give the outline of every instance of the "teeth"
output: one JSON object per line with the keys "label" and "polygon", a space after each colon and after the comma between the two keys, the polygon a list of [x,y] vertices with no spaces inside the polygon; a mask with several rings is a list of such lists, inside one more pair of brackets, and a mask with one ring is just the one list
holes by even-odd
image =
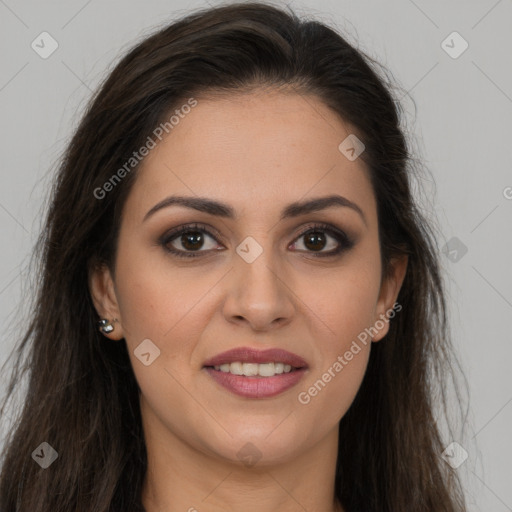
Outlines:
{"label": "teeth", "polygon": [[258,374],[261,376],[266,377],[275,375],[275,363],[270,363],[260,364],[258,370]]}
{"label": "teeth", "polygon": [[292,367],[291,365],[278,362],[270,362],[261,364],[255,363],[250,363],[234,362],[232,363],[227,363],[220,365],[214,366],[214,369],[220,371],[236,375],[253,376],[270,377],[277,374],[288,373],[292,371]]}
{"label": "teeth", "polygon": [[243,375],[248,376],[256,376],[258,375],[259,367],[260,365],[256,363],[243,363],[242,365],[242,369]]}
{"label": "teeth", "polygon": [[243,375],[243,366],[241,362],[234,362],[230,364],[229,363],[224,366],[227,366],[227,371],[236,375]]}

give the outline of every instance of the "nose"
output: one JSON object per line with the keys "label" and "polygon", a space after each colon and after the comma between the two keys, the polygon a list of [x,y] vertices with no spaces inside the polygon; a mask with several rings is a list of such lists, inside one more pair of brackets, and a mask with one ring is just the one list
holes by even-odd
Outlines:
{"label": "nose", "polygon": [[242,324],[247,324],[255,331],[266,331],[286,325],[291,321],[295,311],[294,300],[294,295],[283,269],[277,267],[270,250],[265,250],[253,263],[248,263],[241,258],[237,256],[234,264],[235,268],[230,273],[229,281],[227,285],[226,299],[223,305],[223,314],[228,322]]}

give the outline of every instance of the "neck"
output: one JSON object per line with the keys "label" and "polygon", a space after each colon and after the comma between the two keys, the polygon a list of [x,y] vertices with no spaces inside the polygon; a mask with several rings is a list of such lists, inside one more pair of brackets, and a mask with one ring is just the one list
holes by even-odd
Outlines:
{"label": "neck", "polygon": [[264,456],[253,465],[245,465],[239,461],[228,460],[216,454],[200,450],[179,438],[160,423],[151,422],[151,428],[144,428],[148,458],[148,469],[143,486],[142,501],[147,512],[205,512],[233,512],[243,510],[247,512],[305,512],[345,512],[334,498],[334,480],[337,454],[338,432],[336,428],[312,447],[296,456],[278,463],[266,461]]}

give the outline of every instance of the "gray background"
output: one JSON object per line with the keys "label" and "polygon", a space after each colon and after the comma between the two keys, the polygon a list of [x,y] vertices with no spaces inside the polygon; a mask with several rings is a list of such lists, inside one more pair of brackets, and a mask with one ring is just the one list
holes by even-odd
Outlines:
{"label": "gray background", "polygon": [[[448,242],[450,253],[442,256],[449,287],[450,313],[453,337],[470,389],[470,412],[466,425],[470,431],[466,439],[446,439],[458,441],[470,455],[459,468],[465,484],[470,511],[512,512],[512,443],[510,435],[512,422],[512,380],[510,376],[512,301],[511,243],[512,195],[512,129],[512,0],[435,1],[417,0],[370,1],[296,0],[289,3],[298,13],[313,15],[343,32],[347,38],[384,64],[415,101],[417,113],[409,96],[403,99],[419,155],[432,173],[435,183],[426,179],[422,184],[431,203],[424,208],[436,212],[443,237],[439,247]],[[1,149],[0,226],[2,237],[0,280],[0,365],[4,362],[24,321],[25,307],[21,298],[22,286],[31,293],[24,269],[40,228],[42,204],[47,194],[50,175],[75,126],[92,91],[123,52],[154,29],[193,8],[219,4],[215,2],[110,0],[25,1],[0,0],[0,66]],[[42,59],[30,46],[43,30],[49,32],[60,46],[48,59]],[[455,30],[469,43],[468,49],[457,58],[450,57],[441,46],[443,41]],[[448,42],[456,50],[461,48],[459,41]],[[5,391],[5,374],[0,382]]]}

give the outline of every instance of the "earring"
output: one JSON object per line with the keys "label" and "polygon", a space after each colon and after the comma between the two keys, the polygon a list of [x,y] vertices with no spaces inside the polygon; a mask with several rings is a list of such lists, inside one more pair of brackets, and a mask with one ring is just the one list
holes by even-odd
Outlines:
{"label": "earring", "polygon": [[113,323],[118,321],[117,319],[113,319],[112,322],[109,322],[108,319],[102,319],[97,322],[97,325],[99,329],[103,334],[107,334],[112,332],[113,331],[115,327],[114,327]]}

